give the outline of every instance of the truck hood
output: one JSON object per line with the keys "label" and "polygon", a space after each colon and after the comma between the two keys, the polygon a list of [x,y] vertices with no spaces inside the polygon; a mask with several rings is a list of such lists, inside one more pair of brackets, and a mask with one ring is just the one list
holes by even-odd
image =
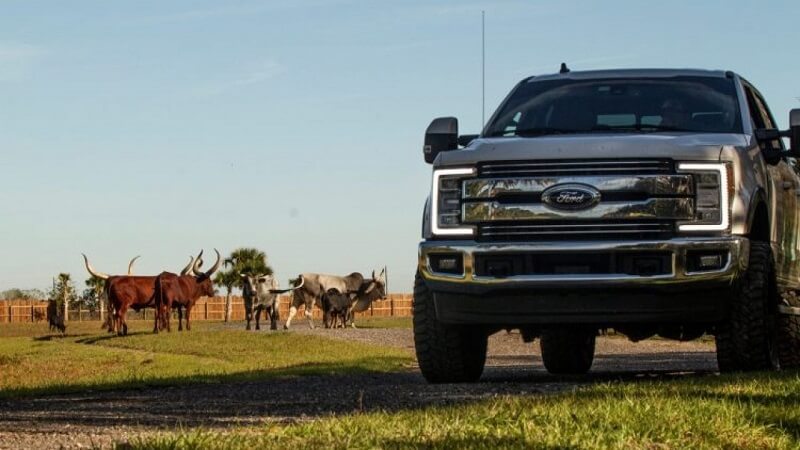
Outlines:
{"label": "truck hood", "polygon": [[484,161],[533,160],[544,160],[630,158],[666,158],[689,161],[719,161],[722,147],[747,147],[748,138],[741,134],[679,133],[659,133],[657,134],[602,134],[580,135],[560,135],[536,137],[516,137],[482,138],[474,140],[470,145],[462,149],[440,153],[433,165],[438,166],[472,165]]}

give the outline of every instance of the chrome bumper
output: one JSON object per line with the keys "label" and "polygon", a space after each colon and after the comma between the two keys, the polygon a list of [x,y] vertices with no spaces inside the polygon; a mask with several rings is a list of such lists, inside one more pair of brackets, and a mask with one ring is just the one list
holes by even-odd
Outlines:
{"label": "chrome bumper", "polygon": [[[551,289],[568,290],[575,288],[658,288],[732,284],[748,266],[749,240],[742,236],[727,237],[679,238],[661,241],[646,241],[642,242],[618,241],[525,242],[521,243],[478,243],[470,241],[425,241],[420,244],[418,266],[423,277],[438,291],[481,293],[497,290]],[[672,273],[650,276],[619,274],[567,274],[545,275],[517,275],[501,278],[478,276],[474,273],[474,255],[508,252],[576,253],[611,252],[668,251],[672,256]],[[692,250],[729,251],[728,263],[720,270],[701,272],[688,272],[687,267],[687,252]],[[459,252],[463,257],[463,274],[456,275],[432,271],[429,254]]]}

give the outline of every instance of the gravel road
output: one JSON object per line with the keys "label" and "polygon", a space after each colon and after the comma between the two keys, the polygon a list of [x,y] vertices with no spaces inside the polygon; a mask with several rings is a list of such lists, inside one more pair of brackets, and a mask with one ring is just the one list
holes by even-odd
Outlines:
{"label": "gravel road", "polygon": [[[0,401],[0,448],[72,448],[105,447],[116,441],[125,441],[134,436],[182,427],[202,426],[221,430],[235,424],[252,424],[267,421],[298,421],[329,414],[345,414],[360,410],[396,410],[421,407],[429,405],[467,402],[503,394],[526,395],[549,393],[572,389],[579,385],[603,381],[704,375],[716,371],[713,345],[701,342],[681,343],[653,340],[633,344],[622,338],[600,338],[592,371],[587,377],[559,378],[548,375],[542,365],[537,344],[523,344],[519,335],[502,332],[490,337],[488,362],[481,384],[427,385],[416,370],[398,373],[284,378],[266,381],[166,387],[106,392],[94,392]],[[291,332],[309,334],[394,346],[413,350],[411,329],[367,329],[311,330],[298,323]]]}

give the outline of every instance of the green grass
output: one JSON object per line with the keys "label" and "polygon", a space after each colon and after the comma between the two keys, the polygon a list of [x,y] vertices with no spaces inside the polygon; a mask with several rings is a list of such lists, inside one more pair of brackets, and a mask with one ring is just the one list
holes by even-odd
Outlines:
{"label": "green grass", "polygon": [[412,329],[412,317],[365,317],[356,319],[356,326],[359,328],[371,328],[394,329]]}
{"label": "green grass", "polygon": [[786,371],[781,373],[733,376],[711,376],[669,381],[612,382],[588,387],[564,394],[521,397],[504,397],[456,406],[430,408],[389,413],[384,412],[324,418],[291,425],[272,424],[261,428],[240,428],[221,434],[208,431],[194,431],[146,438],[133,442],[133,448],[177,449],[314,448],[565,448],[660,449],[775,448],[800,449],[800,374]]}
{"label": "green grass", "polygon": [[149,322],[132,322],[128,337],[118,337],[102,332],[97,322],[69,324],[67,336],[49,333],[45,324],[13,324],[0,326],[0,399],[48,393],[57,393],[99,389],[110,389],[202,382],[241,381],[283,376],[401,370],[411,364],[412,356],[404,350],[371,346],[352,342],[335,341],[336,352],[329,351],[333,342],[328,338],[283,332],[251,332],[235,329],[226,329],[218,323],[195,323],[191,332],[152,334]]}

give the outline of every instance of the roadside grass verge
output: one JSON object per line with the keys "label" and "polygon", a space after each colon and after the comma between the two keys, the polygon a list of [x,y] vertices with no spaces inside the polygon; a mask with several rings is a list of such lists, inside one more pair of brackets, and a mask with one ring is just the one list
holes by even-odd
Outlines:
{"label": "roadside grass verge", "polygon": [[358,318],[355,325],[360,328],[403,329],[412,329],[412,317],[366,317],[364,318]]}
{"label": "roadside grass verge", "polygon": [[46,325],[17,326],[14,330],[6,329],[0,341],[0,398],[94,390],[101,390],[205,382],[244,381],[284,376],[397,371],[408,367],[412,361],[410,353],[403,350],[278,331],[249,332],[242,330],[221,329],[212,323],[193,324],[193,331],[152,334],[149,324],[135,324],[126,338],[102,333],[97,322],[88,325],[70,324],[68,335],[48,334]]}
{"label": "roadside grass verge", "polygon": [[656,381],[612,382],[581,388],[573,392],[554,395],[518,397],[503,396],[495,399],[454,406],[409,410],[391,413],[381,412],[322,418],[308,422],[287,425],[277,424],[228,430],[223,434],[205,430],[161,435],[135,440],[131,448],[154,449],[339,448],[592,448],[635,449],[800,448],[800,375],[795,370],[778,373],[725,376],[706,376],[677,380]]}

